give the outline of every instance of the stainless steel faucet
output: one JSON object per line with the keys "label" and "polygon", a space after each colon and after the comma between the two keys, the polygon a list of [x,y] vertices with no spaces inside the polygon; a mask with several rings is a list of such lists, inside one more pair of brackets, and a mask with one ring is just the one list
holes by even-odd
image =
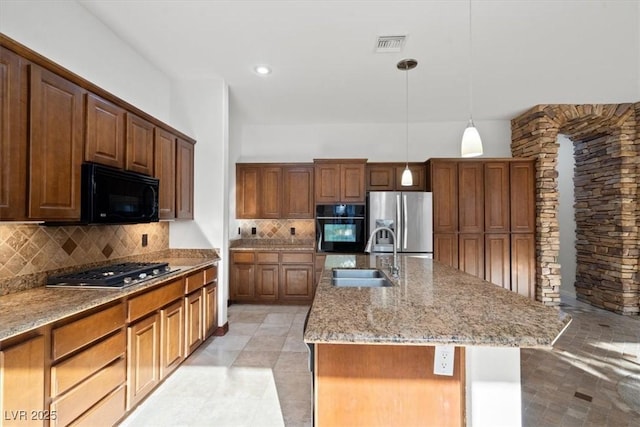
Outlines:
{"label": "stainless steel faucet", "polygon": [[367,243],[365,248],[365,252],[370,253],[372,248],[374,238],[377,232],[385,230],[389,231],[393,239],[393,264],[390,269],[392,276],[396,278],[399,277],[399,269],[397,259],[396,234],[392,229],[388,227],[382,226],[383,227],[378,227],[373,230],[370,235]]}

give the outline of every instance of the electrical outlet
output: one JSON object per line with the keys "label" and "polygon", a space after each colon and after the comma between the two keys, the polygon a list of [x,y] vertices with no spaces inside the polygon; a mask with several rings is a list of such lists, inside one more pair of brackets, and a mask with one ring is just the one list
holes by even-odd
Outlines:
{"label": "electrical outlet", "polygon": [[438,375],[453,376],[454,354],[454,346],[435,346],[434,369],[434,374]]}
{"label": "electrical outlet", "polygon": [[238,227],[238,233],[236,234],[240,235],[241,233],[241,227]]}
{"label": "electrical outlet", "polygon": [[252,235],[256,235],[257,231],[256,227],[252,227],[251,229],[251,233]]}
{"label": "electrical outlet", "polygon": [[148,235],[146,234],[142,234],[142,238],[141,241],[142,247],[146,247],[148,244]]}
{"label": "electrical outlet", "polygon": [[296,230],[295,227],[291,227],[290,229],[290,233],[291,235],[295,235],[296,234]]}

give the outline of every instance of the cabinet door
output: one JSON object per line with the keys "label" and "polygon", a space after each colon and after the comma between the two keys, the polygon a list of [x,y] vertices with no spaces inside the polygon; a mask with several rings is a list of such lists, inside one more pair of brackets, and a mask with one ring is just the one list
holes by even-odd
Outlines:
{"label": "cabinet door", "polygon": [[193,194],[194,188],[194,159],[195,149],[194,144],[184,140],[178,139],[176,149],[176,218],[181,219],[194,219],[194,198]]}
{"label": "cabinet door", "polygon": [[482,233],[484,230],[484,195],[483,166],[482,162],[460,162],[458,165],[458,203],[459,233]]}
{"label": "cabinet door", "polygon": [[511,202],[511,231],[521,233],[533,233],[535,230],[535,167],[533,161],[528,161],[524,162],[512,162],[510,166],[511,192],[510,190]]}
{"label": "cabinet door", "polygon": [[98,163],[105,165],[123,169],[125,165],[125,110],[101,98],[94,94],[86,94],[86,120],[85,155],[84,157],[86,161]]}
{"label": "cabinet door", "polygon": [[341,195],[340,180],[340,165],[338,164],[319,163],[314,166],[315,174],[315,204],[337,203],[340,202]]}
{"label": "cabinet door", "polygon": [[485,232],[492,233],[508,233],[510,229],[509,173],[509,162],[487,162],[484,166],[484,179],[485,183],[484,187],[485,201]]}
{"label": "cabinet door", "polygon": [[404,166],[395,166],[395,186],[397,191],[426,191],[426,172],[424,164],[409,164],[409,168],[412,174],[413,185],[409,186],[402,186],[401,181],[402,175],[406,167],[406,163]]}
{"label": "cabinet door", "polygon": [[433,209],[434,233],[453,233],[458,231],[458,204],[457,166],[456,162],[448,161],[433,161],[431,164],[430,178],[431,182],[430,188],[433,193]]}
{"label": "cabinet door", "polygon": [[280,218],[282,209],[282,193],[283,189],[282,182],[282,167],[265,167],[260,168],[260,172],[261,180],[260,201],[258,209],[260,218]]}
{"label": "cabinet door", "polygon": [[154,129],[154,125],[147,121],[131,113],[127,113],[126,150],[126,169],[132,171],[151,176],[154,172],[153,157]]}
{"label": "cabinet door", "polygon": [[184,360],[185,356],[184,344],[185,342],[184,336],[185,328],[185,313],[183,300],[181,299],[164,308],[160,311],[161,323],[162,328],[161,332],[160,353],[160,378],[164,378],[178,366]]}
{"label": "cabinet door", "polygon": [[284,302],[303,301],[310,301],[313,296],[314,269],[313,264],[286,264],[281,266],[280,300]]}
{"label": "cabinet door", "polygon": [[35,65],[31,65],[30,112],[31,131],[29,145],[30,173],[29,184],[29,218],[47,220],[80,220],[80,189],[81,167],[83,156],[83,104],[82,100],[83,90],[78,86],[54,74]]}
{"label": "cabinet door", "polygon": [[510,241],[509,234],[503,233],[497,233],[495,234],[485,234],[485,280],[507,289],[511,289],[510,264]]}
{"label": "cabinet door", "polygon": [[515,233],[511,235],[511,290],[525,296],[531,298],[535,298],[535,239],[534,234],[519,234]]}
{"label": "cabinet door", "polygon": [[23,102],[22,91],[23,84],[27,86],[22,77],[20,56],[0,46],[0,220],[22,220],[26,218],[27,170],[27,128],[26,103]]}
{"label": "cabinet door", "polygon": [[217,279],[216,282],[210,283],[203,288],[204,298],[204,314],[205,318],[204,325],[204,335],[205,339],[213,335],[217,327]]}
{"label": "cabinet door", "polygon": [[283,183],[283,203],[282,218],[314,218],[314,171],[312,166],[288,166],[283,169],[284,178]]}
{"label": "cabinet door", "polygon": [[154,161],[155,167],[155,177],[159,179],[159,219],[171,219],[175,218],[175,212],[176,202],[175,198],[176,188],[176,139],[172,134],[156,127],[155,132],[155,157]]}
{"label": "cabinet door", "polygon": [[365,164],[348,164],[340,164],[340,201],[346,203],[364,203],[366,199],[365,186]]}
{"label": "cabinet door", "polygon": [[394,165],[384,164],[366,164],[366,187],[368,191],[394,191],[396,187],[396,168]]}
{"label": "cabinet door", "polygon": [[204,341],[203,324],[204,326],[203,305],[203,293],[199,290],[189,295],[185,298],[185,302],[186,318],[185,322],[186,332],[186,356],[188,356]]}
{"label": "cabinet door", "polygon": [[158,313],[133,324],[127,328],[128,330],[127,385],[127,409],[129,410],[144,398],[160,381],[160,322]]}
{"label": "cabinet door", "polygon": [[256,266],[255,296],[258,300],[267,301],[277,301],[278,297],[279,275],[279,264],[260,264]]}
{"label": "cabinet door", "polygon": [[260,168],[255,166],[248,166],[237,164],[236,167],[236,215],[238,219],[256,219],[259,215],[259,202]]}
{"label": "cabinet door", "polygon": [[434,260],[453,267],[458,268],[458,235],[454,233],[445,234],[437,233],[434,236]]}
{"label": "cabinet door", "polygon": [[32,412],[38,413],[44,409],[45,389],[44,381],[45,375],[44,356],[45,358],[44,338],[40,336],[0,351],[0,408],[2,412],[3,426],[33,426],[42,425],[42,420],[30,416]]}
{"label": "cabinet door", "polygon": [[484,279],[484,239],[482,233],[474,234],[467,234],[459,233],[459,269],[482,279]]}

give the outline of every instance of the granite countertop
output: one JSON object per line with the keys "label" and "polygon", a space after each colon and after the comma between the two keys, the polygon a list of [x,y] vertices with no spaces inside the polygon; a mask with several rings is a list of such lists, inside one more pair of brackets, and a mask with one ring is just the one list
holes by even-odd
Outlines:
{"label": "granite countertop", "polygon": [[314,240],[275,239],[239,239],[230,242],[230,251],[292,251],[315,252]]}
{"label": "granite countertop", "polygon": [[395,279],[388,275],[394,286],[383,288],[360,288],[336,287],[331,284],[332,267],[359,268],[379,268],[386,272],[391,256],[361,255],[329,255],[310,311],[303,341],[310,343],[435,345],[448,344],[459,346],[536,347],[549,348],[570,323],[571,317],[555,308],[547,307],[538,302],[429,259],[408,255],[399,255],[400,277]]}
{"label": "granite countertop", "polygon": [[158,278],[150,280],[121,289],[107,289],[49,288],[42,286],[8,295],[0,296],[0,340],[12,337],[45,325],[133,294],[157,285],[195,270],[212,265],[220,259],[217,255],[206,257],[161,257],[152,261],[167,262],[173,271]]}

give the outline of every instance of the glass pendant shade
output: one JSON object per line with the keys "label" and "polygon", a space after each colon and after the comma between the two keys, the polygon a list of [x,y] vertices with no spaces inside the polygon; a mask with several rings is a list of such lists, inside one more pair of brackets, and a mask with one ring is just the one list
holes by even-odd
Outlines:
{"label": "glass pendant shade", "polygon": [[470,120],[468,125],[465,130],[463,134],[461,146],[461,157],[474,157],[482,155],[483,151],[482,142],[478,131],[474,125],[472,120]]}
{"label": "glass pendant shade", "polygon": [[410,170],[407,165],[405,169],[402,174],[401,181],[401,186],[413,186],[413,181],[412,174]]}

